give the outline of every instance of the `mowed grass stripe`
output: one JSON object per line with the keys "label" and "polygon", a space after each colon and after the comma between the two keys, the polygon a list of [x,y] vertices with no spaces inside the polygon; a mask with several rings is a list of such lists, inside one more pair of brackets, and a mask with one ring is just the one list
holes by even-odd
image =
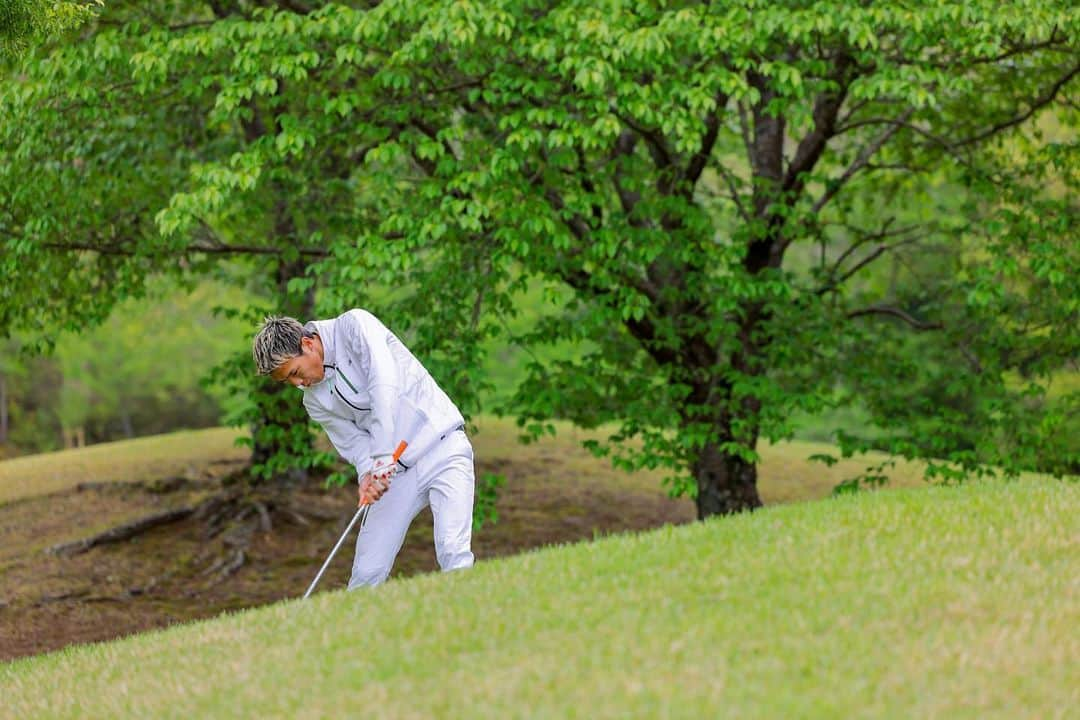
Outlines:
{"label": "mowed grass stripe", "polygon": [[1,712],[14,717],[621,717],[1067,717],[1080,703],[1079,486],[1068,482],[1024,482],[894,491],[770,508],[759,513],[541,551],[481,564],[469,572],[418,577],[366,592],[331,593],[103,645],[85,646],[0,667]]}

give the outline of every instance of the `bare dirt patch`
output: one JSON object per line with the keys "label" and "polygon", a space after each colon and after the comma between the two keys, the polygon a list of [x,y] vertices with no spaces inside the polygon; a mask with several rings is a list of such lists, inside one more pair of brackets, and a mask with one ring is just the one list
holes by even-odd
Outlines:
{"label": "bare dirt patch", "polygon": [[[91,485],[46,496],[33,497],[0,506],[0,661],[53,650],[75,643],[104,640],[288,598],[300,597],[355,510],[355,487],[327,489],[316,479],[299,490],[295,504],[310,511],[292,522],[276,521],[270,532],[257,532],[245,549],[244,563],[232,574],[214,567],[229,551],[227,533],[206,539],[204,524],[194,517],[152,529],[123,542],[100,546],[71,556],[49,554],[49,547],[87,537],[115,525],[147,515],[190,505],[218,490],[218,480],[205,473],[201,478],[170,482]],[[694,513],[692,502],[669,500],[658,487],[650,491],[577,477],[560,456],[477,462],[477,473],[499,472],[508,478],[497,504],[500,521],[475,533],[474,550],[479,561],[547,545],[590,539],[600,535],[692,521]],[[398,577],[436,570],[430,512],[425,510],[413,523],[392,575]],[[320,590],[343,588],[347,581],[352,558],[352,548],[343,548],[320,583]]]}

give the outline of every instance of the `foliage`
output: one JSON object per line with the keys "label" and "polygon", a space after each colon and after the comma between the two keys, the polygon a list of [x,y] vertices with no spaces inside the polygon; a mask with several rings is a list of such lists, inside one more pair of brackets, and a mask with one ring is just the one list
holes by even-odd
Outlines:
{"label": "foliage", "polygon": [[246,300],[243,294],[214,283],[204,283],[186,293],[170,286],[153,288],[153,300],[123,302],[104,324],[80,335],[63,335],[55,348],[63,376],[61,417],[66,427],[88,425],[88,439],[96,441],[216,425],[220,421],[222,404],[231,399],[212,385],[204,389],[199,386],[209,369],[230,353],[246,348],[247,324],[214,317],[213,308],[223,302],[238,304]]}
{"label": "foliage", "polygon": [[[258,121],[239,129],[206,119],[213,106],[213,83],[201,84],[198,61],[186,70],[181,87],[152,92],[143,82],[132,83],[131,68],[140,49],[171,32],[163,27],[149,32],[165,16],[144,4],[110,3],[89,42],[56,47],[28,59],[19,75],[4,86],[4,147],[13,149],[0,157],[5,204],[0,210],[0,235],[6,236],[2,261],[14,280],[0,291],[0,326],[38,349],[49,349],[62,329],[78,330],[99,324],[123,301],[138,301],[145,295],[147,279],[164,273],[187,282],[204,275],[243,286],[250,297],[263,298],[258,308],[304,316],[310,313],[310,292],[289,289],[304,269],[285,198],[294,190],[282,179],[275,194],[263,192],[246,213],[204,224],[191,244],[162,239],[153,218],[202,158],[225,157],[249,136],[259,136]],[[254,430],[256,474],[266,475],[267,460],[280,450],[284,458],[312,456],[311,433],[299,403],[284,403],[279,391],[255,380],[249,363],[235,381],[256,399],[239,405],[252,410],[243,418]],[[163,9],[198,28],[203,7],[196,3]],[[223,303],[222,311],[250,322],[260,314],[245,300],[238,309]],[[200,106],[192,91],[202,88],[208,101]],[[271,463],[270,473],[290,462]],[[42,182],[26,183],[25,177],[42,177]],[[318,215],[317,202],[304,207]]]}
{"label": "foliage", "polygon": [[78,334],[61,334],[51,357],[20,352],[17,342],[7,340],[0,363],[0,374],[9,381],[10,443],[22,453],[49,450],[61,445],[61,429],[82,428],[89,443],[218,424],[224,407],[235,403],[235,398],[217,386],[200,387],[207,370],[233,351],[246,348],[247,325],[215,317],[212,309],[220,302],[245,303],[243,292],[207,281],[187,290],[168,283],[152,282],[148,299],[124,302],[102,325]]}
{"label": "foliage", "polygon": [[[1070,2],[852,3],[796,1],[736,4],[498,0],[425,4],[389,0],[374,7],[172,3],[167,22],[124,6],[84,44],[60,49],[27,65],[27,79],[4,86],[6,147],[0,182],[12,199],[0,223],[9,233],[3,263],[48,251],[45,264],[0,298],[5,323],[86,323],[107,313],[111,300],[76,301],[93,288],[112,298],[138,293],[147,268],[186,264],[185,273],[209,270],[221,256],[244,257],[263,275],[269,306],[305,315],[366,303],[403,334],[468,413],[480,409],[485,349],[495,344],[575,346],[581,351],[559,362],[536,362],[506,407],[534,437],[560,416],[593,428],[614,421],[618,429],[595,449],[625,466],[666,469],[675,490],[695,493],[701,516],[755,507],[757,440],[791,435],[791,417],[839,403],[866,407],[887,436],[874,441],[905,457],[936,457],[931,471],[949,477],[995,464],[1010,472],[1035,465],[1059,471],[1063,406],[1031,403],[1080,346],[1076,242],[1076,47],[1080,14]],[[550,288],[548,314],[528,330],[509,331],[516,297],[534,287]],[[303,443],[281,441],[262,466],[285,468]],[[25,309],[42,275],[57,278],[63,291]],[[273,411],[263,411],[264,433],[302,432]],[[37,157],[47,158],[57,173],[21,187]],[[1047,138],[1039,123],[1052,115],[1063,133]],[[850,434],[841,436],[846,454],[869,446]]]}
{"label": "foliage", "polygon": [[73,2],[50,0],[0,0],[0,60],[19,56],[27,50],[31,42],[72,29],[94,16],[94,6],[101,6],[104,0],[92,0],[92,2]]}
{"label": "foliage", "polygon": [[50,450],[59,447],[61,443],[61,423],[58,412],[62,375],[57,363],[52,358],[37,358],[31,361],[19,354],[17,344],[10,340],[0,342],[0,389],[7,416],[6,436],[0,437],[0,453],[16,455],[20,452]]}
{"label": "foliage", "polygon": [[496,505],[499,488],[505,485],[506,480],[505,476],[497,473],[486,472],[481,474],[476,480],[475,497],[473,516],[473,528],[479,530],[486,524],[497,522],[499,517]]}

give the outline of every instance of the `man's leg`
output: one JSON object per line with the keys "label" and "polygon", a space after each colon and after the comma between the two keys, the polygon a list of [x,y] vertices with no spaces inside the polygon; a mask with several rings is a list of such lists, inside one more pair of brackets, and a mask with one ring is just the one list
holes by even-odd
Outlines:
{"label": "man's leg", "polygon": [[363,586],[379,585],[386,580],[404,540],[409,526],[419,511],[427,505],[427,500],[417,487],[417,467],[394,476],[388,490],[370,509],[365,523],[358,536],[351,578],[348,585],[350,590]]}
{"label": "man's leg", "polygon": [[471,550],[472,521],[475,478],[473,452],[470,442],[463,431],[456,431],[449,435],[431,452],[438,456],[432,467],[428,490],[428,494],[434,519],[434,539],[437,558],[440,568],[445,571],[471,567],[475,558]]}

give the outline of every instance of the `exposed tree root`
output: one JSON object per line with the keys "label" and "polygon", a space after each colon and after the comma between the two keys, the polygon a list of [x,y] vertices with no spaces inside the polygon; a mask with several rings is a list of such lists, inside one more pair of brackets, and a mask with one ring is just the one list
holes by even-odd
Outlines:
{"label": "exposed tree root", "polygon": [[91,595],[88,590],[83,589],[54,595],[50,594],[44,595],[32,604],[38,607],[58,602],[75,601],[82,603],[99,602],[127,602],[130,598],[132,593],[127,593],[118,596],[108,595]]}
{"label": "exposed tree root", "polygon": [[76,492],[96,491],[101,492],[123,492],[131,490],[139,490],[154,494],[167,494],[190,488],[196,484],[194,480],[179,476],[174,476],[148,481],[109,481],[103,482],[91,481],[78,483],[74,488]]}
{"label": "exposed tree root", "polygon": [[148,515],[130,522],[115,526],[105,531],[81,540],[54,545],[46,551],[51,554],[69,556],[82,553],[96,546],[126,540],[154,528],[181,520],[193,514],[196,508],[192,507],[181,507]]}
{"label": "exposed tree root", "polygon": [[[257,533],[271,534],[275,521],[307,526],[311,525],[311,519],[337,519],[337,514],[297,505],[292,486],[271,484],[252,487],[243,481],[243,473],[225,479],[216,491],[196,503],[158,512],[118,525],[89,537],[52,546],[46,551],[54,555],[73,556],[103,545],[129,540],[152,529],[184,520],[194,520],[206,544],[205,549],[195,560],[196,565],[209,561],[208,565],[196,574],[200,577],[211,578],[214,585],[235,574],[246,562],[251,545]],[[189,488],[191,484],[180,477],[167,482],[141,487],[146,491],[160,493]],[[125,596],[144,592],[150,588],[136,588]],[[87,485],[86,490],[100,488]]]}
{"label": "exposed tree root", "polygon": [[210,566],[202,571],[201,576],[215,576],[215,582],[219,582],[225,579],[237,571],[246,562],[246,556],[243,549],[237,549],[228,555],[221,557]]}
{"label": "exposed tree root", "polygon": [[311,525],[310,521],[301,513],[293,508],[284,508],[281,512],[294,521],[297,525],[309,526]]}
{"label": "exposed tree root", "polygon": [[54,602],[60,602],[73,599],[83,599],[88,596],[89,592],[84,589],[57,594],[47,594],[42,596],[35,604],[42,605]]}

